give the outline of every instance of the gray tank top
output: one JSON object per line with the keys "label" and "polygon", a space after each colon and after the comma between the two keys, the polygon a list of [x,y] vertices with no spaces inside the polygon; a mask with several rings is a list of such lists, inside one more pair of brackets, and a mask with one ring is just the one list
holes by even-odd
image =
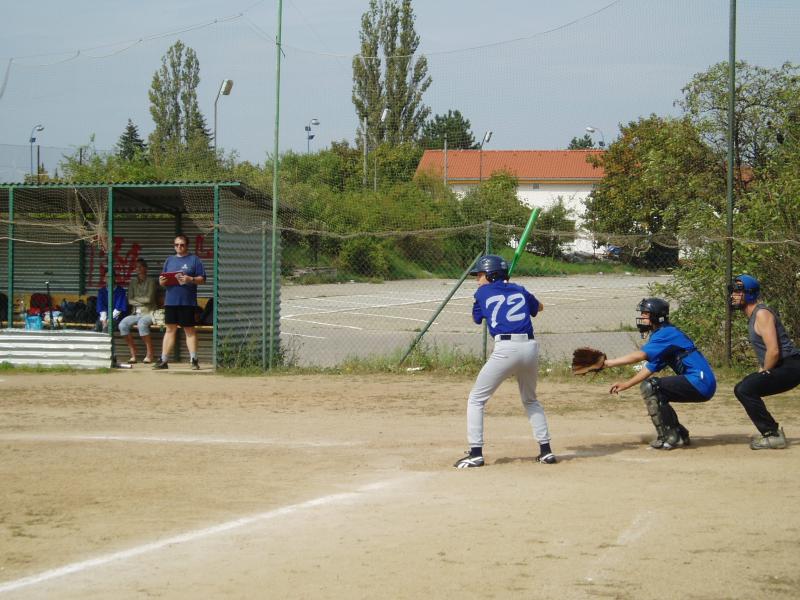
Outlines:
{"label": "gray tank top", "polygon": [[758,304],[751,315],[748,323],[749,339],[755,351],[760,365],[763,367],[765,360],[766,348],[763,338],[756,333],[754,327],[756,315],[759,310],[765,309],[772,313],[775,319],[776,328],[780,353],[780,360],[796,355],[800,355],[786,331],[776,311],[763,304]]}

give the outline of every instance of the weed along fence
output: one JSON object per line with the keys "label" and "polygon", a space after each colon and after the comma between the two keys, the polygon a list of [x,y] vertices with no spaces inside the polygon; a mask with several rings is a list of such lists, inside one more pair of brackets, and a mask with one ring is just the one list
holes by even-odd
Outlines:
{"label": "weed along fence", "polygon": [[[99,290],[108,294],[111,307],[114,286],[127,287],[136,273],[137,258],[148,262],[148,276],[157,278],[165,259],[174,253],[173,238],[180,232],[189,239],[189,251],[202,259],[208,278],[198,289],[198,302],[205,315],[198,325],[200,362],[212,366],[259,366],[265,369],[280,355],[280,259],[271,198],[236,181],[170,182],[145,182],[60,184],[0,184],[0,218],[4,227],[0,248],[0,318],[4,329],[0,337],[0,363],[109,367],[117,356],[127,361],[127,346],[117,330],[93,335],[97,314],[94,307]],[[180,331],[172,361],[189,361]],[[150,329],[156,354],[160,354],[163,326]],[[142,353],[142,344],[134,327],[134,340]]]}

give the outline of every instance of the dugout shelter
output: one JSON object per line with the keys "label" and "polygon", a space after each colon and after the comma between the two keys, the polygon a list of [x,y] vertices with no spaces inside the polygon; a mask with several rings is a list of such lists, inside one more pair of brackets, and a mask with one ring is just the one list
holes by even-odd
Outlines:
{"label": "dugout shelter", "polygon": [[[79,332],[85,337],[92,324],[64,321],[39,333],[33,348],[23,353],[20,334],[26,323],[20,308],[30,309],[30,297],[49,291],[54,308],[66,301],[84,301],[105,286],[109,273],[116,273],[116,284],[127,288],[138,258],[146,259],[150,276],[157,277],[165,258],[175,252],[172,243],[177,232],[188,236],[190,252],[202,258],[207,274],[206,283],[197,289],[202,306],[212,301],[211,324],[198,326],[200,362],[218,367],[239,366],[269,368],[280,354],[280,246],[271,197],[238,181],[150,181],[107,183],[0,183],[0,291],[4,293],[1,334],[18,336],[11,343],[0,338],[0,361],[24,364],[102,366],[95,361],[70,360],[65,340]],[[125,356],[126,346],[117,331],[101,335],[111,341],[112,355]],[[41,346],[48,337],[61,351]],[[153,335],[156,352],[160,349],[161,335]],[[176,352],[184,345],[180,332]]]}

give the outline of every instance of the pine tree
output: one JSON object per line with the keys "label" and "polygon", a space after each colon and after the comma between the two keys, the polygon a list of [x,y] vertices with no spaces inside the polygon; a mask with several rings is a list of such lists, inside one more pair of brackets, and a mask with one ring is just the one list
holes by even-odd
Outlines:
{"label": "pine tree", "polygon": [[117,143],[117,156],[124,160],[131,160],[144,153],[146,149],[146,145],[140,135],[137,127],[129,117],[125,130],[121,135]]}
{"label": "pine tree", "polygon": [[439,149],[444,147],[444,141],[446,135],[448,148],[453,149],[474,149],[478,147],[471,129],[471,123],[457,110],[448,110],[447,115],[436,115],[423,125],[420,136],[420,143],[424,148]]}
{"label": "pine tree", "polygon": [[594,148],[594,141],[588,133],[581,138],[573,137],[568,146],[568,150],[589,149]]}

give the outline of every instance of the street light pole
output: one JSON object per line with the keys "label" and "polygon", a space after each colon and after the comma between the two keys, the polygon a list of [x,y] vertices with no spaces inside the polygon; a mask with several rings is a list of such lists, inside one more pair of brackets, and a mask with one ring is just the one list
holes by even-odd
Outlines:
{"label": "street light pole", "polygon": [[[43,124],[36,124],[32,129],[29,140],[30,144],[30,174],[32,178],[34,175],[34,166],[33,149],[33,145],[36,141],[35,133],[45,130]],[[38,163],[37,165],[37,173],[38,171]]]}
{"label": "street light pole", "polygon": [[223,80],[219,89],[216,96],[214,104],[214,130],[213,134],[214,142],[214,151],[217,147],[217,105],[220,95],[229,95],[231,91],[233,84],[233,80],[227,79]]}
{"label": "street light pole", "polygon": [[[377,191],[377,155],[375,152],[374,157],[374,191]],[[383,125],[389,112],[389,108],[384,108],[381,114],[380,119],[380,124]],[[375,148],[377,151],[377,142]]]}
{"label": "street light pole", "polygon": [[366,114],[363,119],[362,133],[363,135],[363,187],[366,188],[367,184],[367,154],[368,150],[367,145],[368,145],[367,126],[367,119]]}
{"label": "street light pole", "polygon": [[488,130],[485,134],[479,148],[479,183],[482,183],[482,153],[484,145],[490,141],[492,135],[492,131]]}
{"label": "street light pole", "polygon": [[595,133],[595,132],[599,133],[601,137],[601,141],[599,143],[599,147],[604,149],[605,145],[605,141],[603,132],[600,129],[593,126],[587,126],[584,130],[590,133]]}
{"label": "street light pole", "polygon": [[320,126],[320,121],[316,118],[312,118],[309,122],[304,128],[306,132],[307,142],[307,154],[310,153],[310,140],[314,138],[316,135],[311,133],[311,126]]}

